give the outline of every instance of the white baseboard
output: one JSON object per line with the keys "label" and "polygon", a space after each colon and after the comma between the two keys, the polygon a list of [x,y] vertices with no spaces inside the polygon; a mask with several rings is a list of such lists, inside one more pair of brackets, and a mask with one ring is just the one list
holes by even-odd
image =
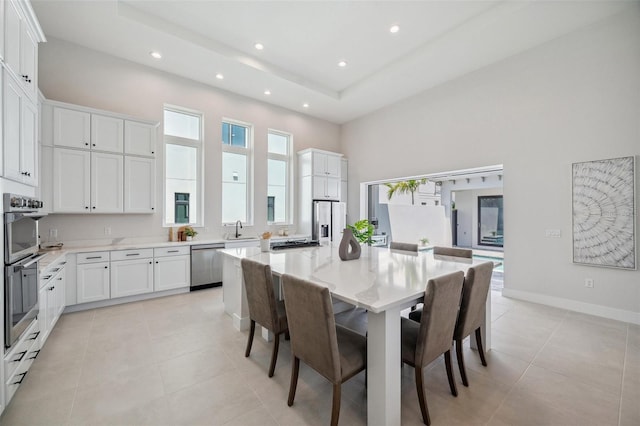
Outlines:
{"label": "white baseboard", "polygon": [[250,327],[250,319],[248,316],[244,318],[239,317],[236,313],[233,313],[232,315],[231,313],[233,326],[239,331],[244,331],[249,329]]}
{"label": "white baseboard", "polygon": [[640,325],[640,312],[636,312],[624,310],[562,298],[524,291],[505,288],[501,291],[503,296],[526,301],[537,303],[582,313],[606,318]]}

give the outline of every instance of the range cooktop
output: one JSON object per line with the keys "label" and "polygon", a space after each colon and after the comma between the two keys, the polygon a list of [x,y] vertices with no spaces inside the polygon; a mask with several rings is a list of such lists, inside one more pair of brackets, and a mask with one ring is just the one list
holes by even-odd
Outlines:
{"label": "range cooktop", "polygon": [[308,247],[319,246],[319,241],[310,241],[292,240],[290,241],[288,240],[286,241],[273,242],[271,248],[273,250],[278,250],[294,248]]}

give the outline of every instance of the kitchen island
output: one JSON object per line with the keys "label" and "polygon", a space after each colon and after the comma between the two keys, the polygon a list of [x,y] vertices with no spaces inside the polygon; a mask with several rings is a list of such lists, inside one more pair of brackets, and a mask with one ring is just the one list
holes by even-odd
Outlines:
{"label": "kitchen island", "polygon": [[[340,261],[337,244],[324,246],[284,250],[277,252],[262,252],[257,248],[242,248],[221,250],[224,255],[224,295],[225,311],[232,317],[234,326],[239,330],[247,330],[250,320],[239,260],[246,257],[270,265],[275,276],[289,274],[328,287],[333,298],[367,309],[368,335],[367,349],[368,367],[367,403],[369,424],[397,425],[401,423],[400,409],[401,383],[400,328],[401,311],[413,305],[423,297],[426,284],[429,279],[456,271],[466,271],[471,266],[482,263],[482,261],[441,256],[435,256],[431,253],[409,253],[390,250],[386,248],[365,246],[359,259],[351,261]],[[490,349],[490,321],[485,322],[486,351]],[[486,318],[490,316],[490,296],[488,296]]]}

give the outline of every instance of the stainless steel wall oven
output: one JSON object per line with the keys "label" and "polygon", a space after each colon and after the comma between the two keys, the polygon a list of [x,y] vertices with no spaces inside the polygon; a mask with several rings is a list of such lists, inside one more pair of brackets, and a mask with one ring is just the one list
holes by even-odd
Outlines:
{"label": "stainless steel wall oven", "polygon": [[37,255],[39,242],[38,231],[38,220],[43,216],[38,211],[42,206],[42,202],[34,199],[13,194],[4,194],[4,244],[5,322],[4,339],[5,347],[11,347],[20,337],[24,331],[38,315],[38,261],[42,256]]}

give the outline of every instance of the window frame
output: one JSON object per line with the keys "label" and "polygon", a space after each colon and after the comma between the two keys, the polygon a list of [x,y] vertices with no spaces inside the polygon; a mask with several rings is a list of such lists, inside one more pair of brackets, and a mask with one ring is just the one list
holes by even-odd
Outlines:
{"label": "window frame", "polygon": [[[247,159],[246,198],[246,220],[243,225],[253,226],[254,220],[254,148],[254,124],[226,117],[223,117],[220,123],[219,132],[221,149],[221,163],[223,160],[225,152],[241,155],[245,155]],[[248,146],[242,147],[224,144],[222,140],[222,133],[223,123],[245,127],[247,130],[246,140]],[[236,221],[228,222],[224,222],[223,217],[224,191],[224,183],[222,175],[220,175],[221,183],[221,200],[220,204],[221,226],[235,226]],[[222,163],[219,171],[222,173]]]}
{"label": "window frame", "polygon": [[[269,174],[268,165],[268,160],[286,161],[286,165],[287,179],[286,177],[287,187],[285,190],[286,198],[285,203],[286,207],[285,220],[284,222],[272,222],[268,220],[268,214],[265,219],[268,225],[293,225],[293,218],[294,216],[293,205],[295,201],[294,193],[293,158],[293,136],[291,133],[279,130],[268,128],[267,133],[267,198],[269,185],[268,178]],[[273,134],[286,137],[288,140],[288,151],[287,155],[273,153],[269,152],[268,141],[269,134]]]}
{"label": "window frame", "polygon": [[[203,172],[204,154],[204,113],[200,111],[174,105],[164,104],[163,109],[163,195],[162,223],[164,228],[188,225],[194,227],[204,227],[204,176]],[[197,221],[187,224],[183,224],[173,223],[167,223],[167,144],[186,146],[196,149],[196,195],[195,193]],[[199,139],[197,140],[164,134],[164,111],[167,110],[177,113],[195,116],[200,119]]]}

